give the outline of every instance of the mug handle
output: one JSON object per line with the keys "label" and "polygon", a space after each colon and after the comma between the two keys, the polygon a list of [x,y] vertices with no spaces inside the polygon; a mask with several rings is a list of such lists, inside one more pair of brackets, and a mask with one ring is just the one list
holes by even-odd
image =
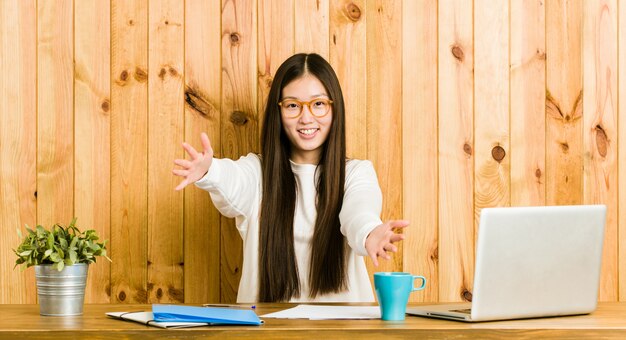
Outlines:
{"label": "mug handle", "polygon": [[[416,291],[424,289],[426,284],[426,278],[423,276],[421,276],[413,275],[413,284],[412,291]],[[422,283],[420,287],[415,287],[415,280],[417,279],[421,279],[422,281]]]}

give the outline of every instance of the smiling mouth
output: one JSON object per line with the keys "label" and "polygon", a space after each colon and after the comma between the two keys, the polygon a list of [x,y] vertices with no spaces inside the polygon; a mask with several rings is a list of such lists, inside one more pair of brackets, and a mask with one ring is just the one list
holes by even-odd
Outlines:
{"label": "smiling mouth", "polygon": [[301,129],[297,131],[300,133],[306,135],[311,135],[315,133],[315,132],[319,130],[317,128],[314,128],[310,129]]}

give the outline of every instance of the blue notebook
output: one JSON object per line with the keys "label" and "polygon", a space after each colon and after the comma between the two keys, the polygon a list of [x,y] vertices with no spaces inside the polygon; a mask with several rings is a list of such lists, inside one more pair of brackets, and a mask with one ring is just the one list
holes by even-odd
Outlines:
{"label": "blue notebook", "polygon": [[245,309],[218,308],[212,307],[201,307],[178,305],[169,305],[153,304],[152,309],[154,320],[160,322],[198,322],[216,324],[243,325],[261,325],[262,321],[258,317],[254,311]]}

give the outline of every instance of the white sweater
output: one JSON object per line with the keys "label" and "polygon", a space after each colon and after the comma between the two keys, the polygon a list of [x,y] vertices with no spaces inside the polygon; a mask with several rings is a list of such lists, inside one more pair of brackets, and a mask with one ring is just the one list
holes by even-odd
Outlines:
{"label": "white sweater", "polygon": [[[235,219],[237,228],[243,240],[244,251],[242,273],[238,293],[237,302],[249,303],[258,301],[259,277],[258,269],[259,253],[259,226],[260,204],[262,196],[262,177],[261,164],[257,155],[250,154],[235,161],[228,159],[214,159],[208,173],[203,178],[196,182],[196,186],[209,192],[215,206],[224,215]],[[367,256],[365,241],[369,233],[377,226],[381,224],[382,195],[373,166],[370,161],[350,160],[346,164],[346,174],[343,204],[340,214],[341,231],[348,241],[347,269],[348,289],[339,293],[316,296],[315,302],[373,302],[374,298],[363,256]],[[316,192],[314,179],[316,166],[309,164],[296,164],[292,162],[291,166],[297,183],[296,204],[294,220],[294,245],[301,289],[300,298],[293,298],[291,302],[310,302],[308,280],[311,251],[311,243],[316,217]]]}

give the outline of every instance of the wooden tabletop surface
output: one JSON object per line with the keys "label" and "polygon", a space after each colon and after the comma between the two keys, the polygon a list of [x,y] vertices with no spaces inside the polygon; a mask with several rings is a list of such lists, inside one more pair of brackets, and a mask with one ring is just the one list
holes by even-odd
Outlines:
{"label": "wooden tabletop surface", "polygon": [[[215,338],[263,338],[301,339],[310,338],[322,339],[351,338],[420,338],[467,338],[498,339],[509,337],[534,339],[541,338],[613,338],[626,339],[626,303],[600,303],[596,312],[588,315],[476,323],[468,323],[409,316],[404,321],[388,322],[380,320],[323,320],[279,319],[266,318],[262,326],[215,326],[179,329],[163,329],[141,325],[137,323],[120,321],[107,317],[104,312],[127,311],[151,311],[151,305],[85,305],[84,315],[72,317],[55,317],[39,316],[39,305],[0,305],[0,339],[112,339],[159,339],[163,338],[188,339]],[[256,309],[258,316],[296,306],[291,304],[259,304]]]}

